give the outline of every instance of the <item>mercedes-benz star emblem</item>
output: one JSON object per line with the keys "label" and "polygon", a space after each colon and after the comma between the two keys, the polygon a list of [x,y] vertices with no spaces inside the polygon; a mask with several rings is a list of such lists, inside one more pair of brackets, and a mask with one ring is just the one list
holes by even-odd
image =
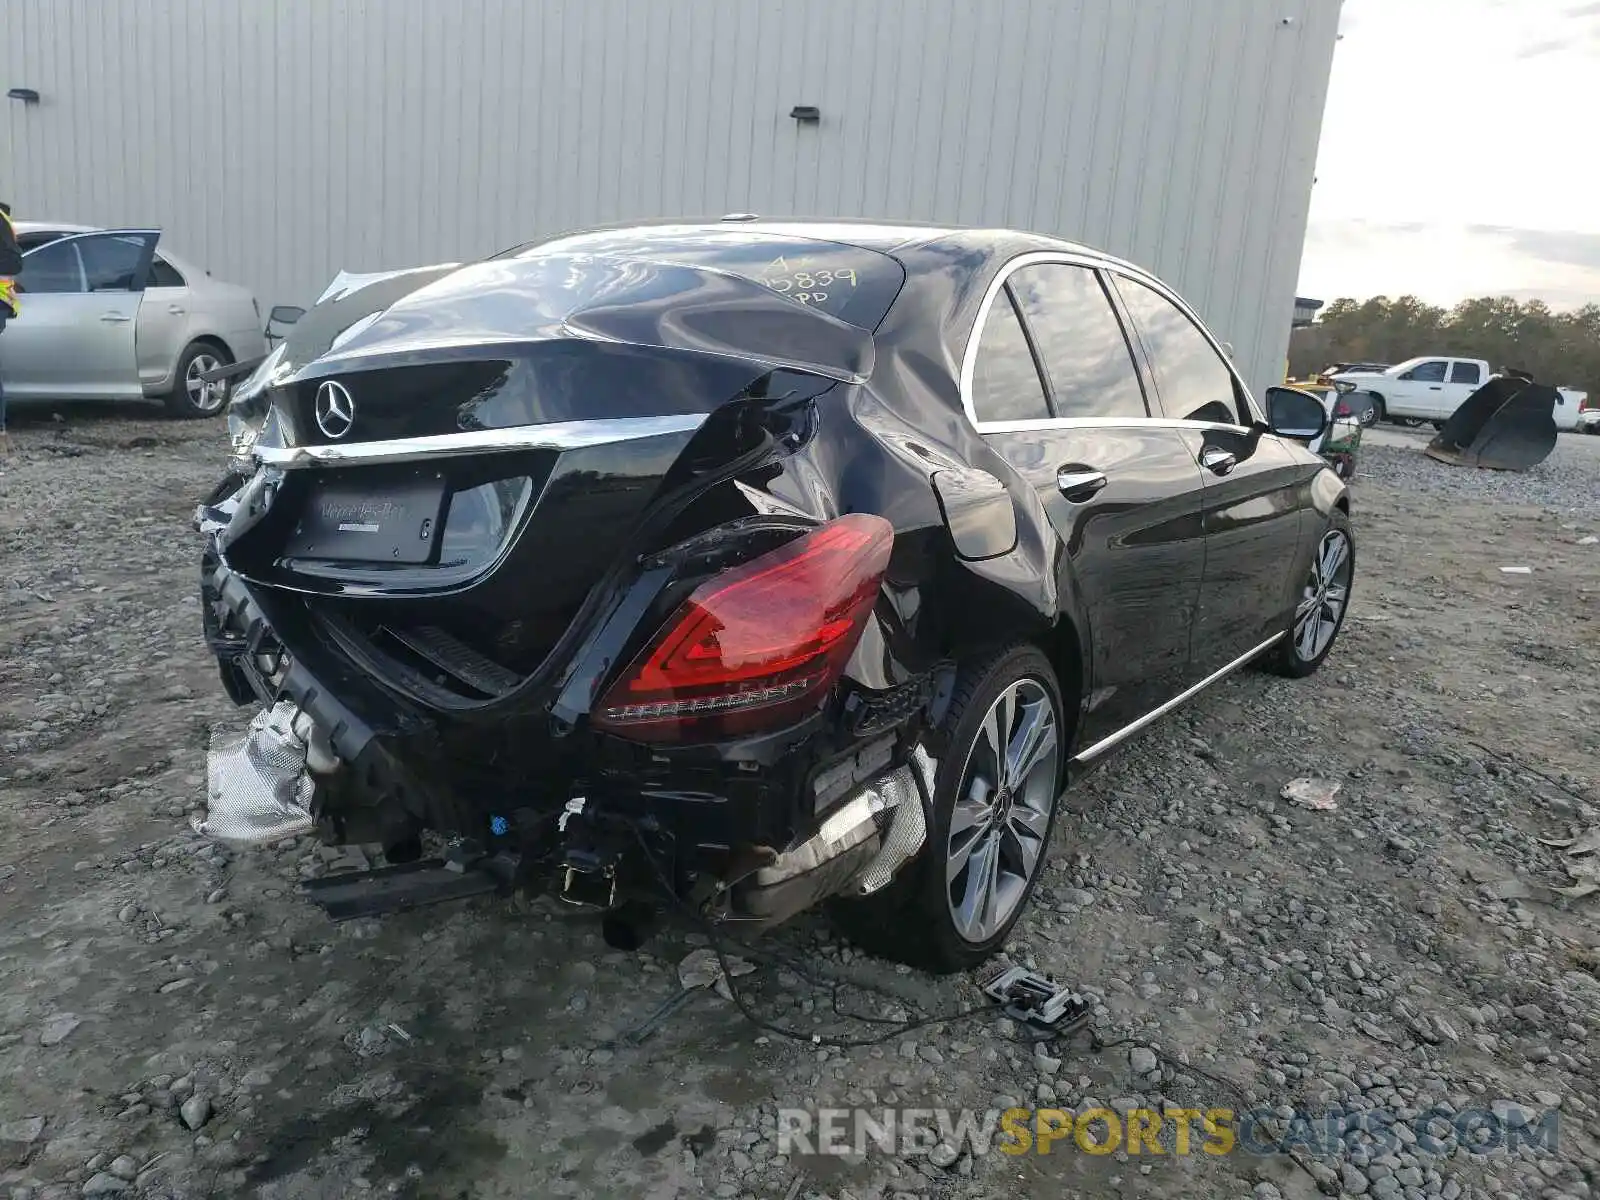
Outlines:
{"label": "mercedes-benz star emblem", "polygon": [[355,409],[354,401],[348,389],[339,382],[330,380],[322,383],[315,394],[315,418],[318,426],[325,436],[331,439],[338,439],[348,433],[353,424]]}

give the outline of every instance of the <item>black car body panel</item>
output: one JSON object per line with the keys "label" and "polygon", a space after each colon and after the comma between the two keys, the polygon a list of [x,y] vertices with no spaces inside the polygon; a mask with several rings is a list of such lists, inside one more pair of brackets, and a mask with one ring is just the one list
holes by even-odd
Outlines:
{"label": "black car body panel", "polygon": [[[1266,432],[1243,385],[1231,379],[1237,410],[1212,423],[1179,417],[1181,380],[1165,378],[1110,273],[1153,283],[1128,265],[1036,235],[842,223],[653,225],[575,235],[460,267],[428,268],[357,287],[314,308],[238,392],[233,415],[248,432],[233,474],[201,509],[206,627],[229,693],[243,705],[291,699],[327,734],[341,770],[319,784],[318,816],[327,837],[382,841],[396,855],[424,829],[489,845],[539,846],[567,868],[587,854],[626,857],[599,813],[660,836],[663,856],[633,863],[634,875],[709,875],[724,882],[723,915],[758,923],[781,918],[856,877],[866,852],[773,882],[750,874],[815,841],[821,824],[873,779],[940,752],[941,710],[960,664],[981,649],[1024,639],[1045,648],[1075,709],[1072,747],[1083,766],[1145,713],[1287,628],[1322,517],[1347,503],[1342,483],[1306,448]],[[607,689],[702,585],[850,514],[870,514],[892,525],[893,544],[879,589],[837,680],[815,707],[778,725],[709,741],[664,745],[601,729],[595,714]],[[975,421],[971,389],[980,323],[996,303],[1026,305],[1007,271],[1057,261],[1097,273],[1141,406],[1136,419],[1061,420],[1044,354],[1034,346],[1052,408],[1044,421]],[[325,399],[343,394],[354,418],[328,421]],[[1077,470],[1106,477],[1078,495],[1066,488]],[[1217,447],[1234,457],[1226,475],[1202,466]]]}

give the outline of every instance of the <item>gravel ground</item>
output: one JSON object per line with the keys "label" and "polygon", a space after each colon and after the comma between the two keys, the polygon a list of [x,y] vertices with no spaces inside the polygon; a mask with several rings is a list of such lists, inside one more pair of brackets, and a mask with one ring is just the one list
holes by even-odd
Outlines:
{"label": "gravel ground", "polygon": [[1431,428],[1414,431],[1385,427],[1364,432],[1362,464],[1386,481],[1429,496],[1458,501],[1545,506],[1592,521],[1600,519],[1600,489],[1595,486],[1600,473],[1600,437],[1569,433],[1559,435],[1557,450],[1542,463],[1524,474],[1473,470],[1439,470],[1439,465],[1416,452],[1435,435]]}
{"label": "gravel ground", "polygon": [[[888,1039],[878,1046],[836,1050],[756,1030],[712,990],[699,991],[643,1041],[622,1039],[675,993],[694,932],[670,928],[637,955],[606,950],[594,919],[539,902],[482,902],[333,926],[295,897],[295,883],[356,859],[309,842],[232,854],[192,836],[184,818],[203,798],[204,748],[211,730],[245,724],[223,696],[200,640],[190,513],[222,459],[220,427],[74,409],[66,422],[20,413],[0,480],[0,1066],[0,1194],[31,1200],[57,1197],[646,1196],[784,1197],[1023,1196],[1586,1198],[1600,1188],[1600,1085],[1593,1044],[1600,1005],[1600,899],[1552,899],[1543,887],[1566,882],[1559,851],[1539,843],[1600,822],[1600,544],[1600,458],[1568,437],[1545,470],[1517,477],[1449,469],[1375,437],[1355,486],[1358,585],[1350,623],[1325,670],[1300,684],[1245,672],[1173,716],[1073,792],[1042,887],[1007,953],[1084,986],[1095,1003],[1094,1032],[1034,1048],[992,1015],[904,1032],[835,1016],[835,1006],[885,1019],[951,1011],[977,999],[972,979],[933,980],[858,955],[810,918],[744,953],[760,966],[737,982],[750,1008],[785,1027]],[[997,1109],[1019,1104],[1082,1109],[1276,1109],[1286,1131],[1298,1114],[1373,1118],[1295,1156],[1179,1154],[1168,1123],[1164,1154],[1086,1153],[1067,1138],[1046,1155],[976,1154],[958,1145],[838,1157],[780,1152],[776,1109],[848,1105]],[[1554,1149],[1429,1143],[1422,1113],[1435,1108],[1560,1114]],[[1307,775],[1340,782],[1334,810],[1312,811],[1278,798],[1285,781]]]}

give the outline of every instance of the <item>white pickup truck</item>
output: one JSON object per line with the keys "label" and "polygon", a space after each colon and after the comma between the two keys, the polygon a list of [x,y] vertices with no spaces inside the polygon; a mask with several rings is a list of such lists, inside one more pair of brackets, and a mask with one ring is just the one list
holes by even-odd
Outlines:
{"label": "white pickup truck", "polygon": [[[1492,376],[1487,360],[1426,356],[1410,359],[1381,371],[1345,371],[1333,376],[1338,382],[1349,383],[1375,396],[1374,421],[1390,420],[1403,425],[1418,426],[1426,422],[1439,426],[1455,412],[1456,408]],[[1553,414],[1558,430],[1577,429],[1580,415],[1586,400],[1586,393],[1560,387]]]}

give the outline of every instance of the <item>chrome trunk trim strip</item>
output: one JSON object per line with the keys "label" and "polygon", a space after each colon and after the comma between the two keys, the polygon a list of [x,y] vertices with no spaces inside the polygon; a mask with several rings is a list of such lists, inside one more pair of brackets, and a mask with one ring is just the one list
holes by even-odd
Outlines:
{"label": "chrome trunk trim strip", "polygon": [[707,414],[685,414],[668,416],[605,418],[367,442],[286,447],[255,447],[252,454],[258,462],[284,469],[407,462],[454,456],[541,450],[561,451],[667,435],[695,432],[704,422]]}

